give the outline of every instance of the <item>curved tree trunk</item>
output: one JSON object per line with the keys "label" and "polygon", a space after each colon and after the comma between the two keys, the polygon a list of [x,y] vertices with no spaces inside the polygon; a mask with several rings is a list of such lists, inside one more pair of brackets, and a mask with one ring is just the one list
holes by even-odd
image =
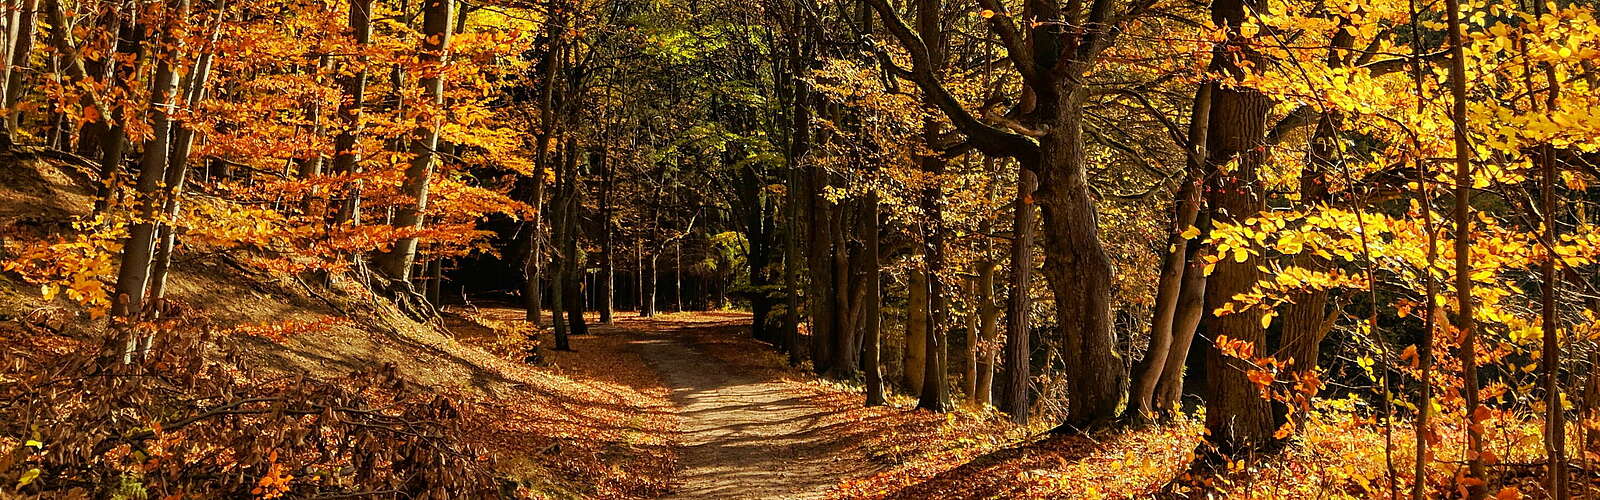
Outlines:
{"label": "curved tree trunk", "polygon": [[[1136,378],[1132,388],[1130,412],[1136,421],[1150,422],[1159,418],[1155,403],[1155,393],[1172,357],[1186,358],[1193,330],[1177,334],[1174,326],[1178,318],[1179,300],[1185,280],[1191,278],[1185,275],[1192,256],[1189,229],[1195,226],[1199,215],[1202,195],[1201,186],[1205,160],[1213,83],[1199,84],[1192,102],[1189,129],[1186,137],[1188,154],[1186,164],[1186,177],[1175,198],[1172,226],[1169,230],[1169,247],[1163,264],[1152,314],[1150,344],[1145,356],[1135,368]],[[1181,351],[1174,349],[1176,336],[1189,335]],[[1181,363],[1175,366],[1181,370]]]}
{"label": "curved tree trunk", "polygon": [[1056,316],[1060,331],[1062,352],[1070,356],[1064,371],[1069,394],[1068,414],[1058,430],[1064,432],[1085,430],[1107,424],[1115,418],[1126,394],[1127,378],[1112,327],[1111,304],[1112,269],[1110,260],[1098,238],[1097,209],[1089,192],[1082,148],[1082,106],[1085,91],[1077,90],[1066,95],[1058,105],[1056,126],[1042,141],[1039,200],[1044,214],[1045,275],[1056,298]]}

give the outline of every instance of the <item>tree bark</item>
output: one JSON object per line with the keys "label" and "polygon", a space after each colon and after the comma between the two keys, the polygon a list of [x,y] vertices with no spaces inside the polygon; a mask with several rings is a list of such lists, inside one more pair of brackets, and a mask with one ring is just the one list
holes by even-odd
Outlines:
{"label": "tree bark", "polygon": [[24,69],[31,69],[30,60],[34,45],[36,12],[38,8],[38,0],[22,0],[19,11],[14,18],[15,24],[12,30],[14,37],[10,53],[9,68],[7,72],[4,94],[6,108],[12,110],[6,118],[7,136],[15,137],[18,125],[22,118],[22,112],[16,109],[23,95],[26,94]]}
{"label": "tree bark", "polygon": [[[117,281],[113,311],[129,321],[136,321],[145,314],[145,295],[149,287],[155,246],[155,239],[160,210],[163,206],[161,185],[165,179],[170,154],[172,119],[170,113],[177,85],[177,72],[173,65],[173,57],[160,57],[154,78],[152,92],[149,100],[152,136],[145,141],[136,191],[138,201],[137,216],[124,243]],[[170,3],[161,33],[161,47],[171,48],[176,46],[178,29],[187,13],[187,2],[179,0]],[[135,351],[136,337],[128,331],[123,362],[129,363]]]}
{"label": "tree bark", "polygon": [[978,344],[975,370],[976,374],[971,394],[973,402],[979,405],[991,405],[993,401],[993,379],[995,371],[996,350],[994,345],[998,335],[997,322],[1000,308],[995,304],[994,293],[996,263],[989,257],[993,250],[985,250],[985,260],[979,264],[977,280],[978,324]]}
{"label": "tree bark", "polygon": [[615,180],[612,166],[604,153],[598,156],[601,174],[600,197],[599,203],[601,239],[600,273],[598,286],[599,300],[599,319],[602,324],[610,324],[613,320],[615,297],[614,255],[615,251],[614,236],[612,229],[613,217],[611,202],[611,196]]}
{"label": "tree bark", "polygon": [[902,365],[903,376],[906,392],[913,394],[921,394],[927,356],[926,343],[928,310],[927,275],[920,269],[921,263],[913,262],[908,278],[907,318],[905,332],[905,347]]}
{"label": "tree bark", "polygon": [[1056,319],[1060,329],[1063,351],[1079,357],[1066,363],[1065,378],[1071,399],[1067,416],[1057,431],[1074,432],[1107,425],[1114,418],[1126,395],[1127,381],[1125,367],[1118,354],[1111,314],[1112,265],[1098,237],[1097,210],[1089,192],[1082,140],[1082,107],[1085,92],[1080,89],[1063,95],[1055,127],[1042,141],[1041,156],[1049,167],[1040,169],[1039,201],[1043,211],[1046,256],[1045,275],[1057,299]]}
{"label": "tree bark", "polygon": [[1031,382],[1031,338],[1030,317],[1031,301],[1030,292],[1033,263],[1032,248],[1035,228],[1033,195],[1037,187],[1037,181],[1031,170],[1019,169],[1017,194],[1014,206],[1014,239],[1010,250],[1011,278],[1011,292],[1006,311],[1006,336],[1005,351],[1007,368],[1002,400],[1003,410],[1010,414],[1013,422],[1021,426],[1028,423],[1031,404],[1029,394]]}
{"label": "tree bark", "polygon": [[863,208],[860,232],[864,242],[862,260],[866,263],[867,271],[863,277],[865,290],[860,296],[865,302],[863,334],[866,403],[867,407],[887,405],[881,369],[881,280],[879,234],[880,227],[879,198],[875,191],[867,193]]}
{"label": "tree bark", "polygon": [[[330,171],[335,175],[352,175],[359,172],[361,158],[357,146],[362,129],[361,118],[365,101],[368,72],[368,62],[366,56],[357,56],[353,71],[339,79],[344,96],[336,113],[342,125],[335,137],[333,161]],[[371,44],[373,0],[349,0],[348,21],[357,48],[364,48]],[[333,221],[336,226],[359,221],[361,181],[354,181],[345,186],[336,201],[337,207]]]}
{"label": "tree bark", "polygon": [[[114,204],[118,197],[118,190],[122,182],[123,160],[126,153],[127,141],[125,125],[127,114],[107,106],[97,106],[102,122],[108,123],[101,137],[101,172],[94,213],[102,213]],[[120,26],[115,51],[126,63],[113,66],[108,85],[121,85],[131,87],[135,80],[127,75],[128,66],[136,66],[144,57],[144,42],[145,30],[143,25],[126,19]]]}
{"label": "tree bark", "polygon": [[833,265],[830,259],[834,250],[829,232],[836,210],[822,194],[827,183],[827,172],[820,166],[808,167],[810,173],[807,196],[810,202],[810,221],[808,235],[808,252],[811,290],[809,308],[812,326],[811,353],[814,371],[820,374],[827,373],[832,366],[834,350],[835,326]]}
{"label": "tree bark", "polygon": [[1207,251],[1200,248],[1202,242],[1208,237],[1211,225],[1209,211],[1202,208],[1196,219],[1196,226],[1201,233],[1190,241],[1174,315],[1172,347],[1161,372],[1155,394],[1154,410],[1159,415],[1173,415],[1178,408],[1184,389],[1185,370],[1197,331],[1205,314],[1204,300],[1208,281],[1202,260]]}
{"label": "tree bark", "polygon": [[1468,497],[1474,500],[1486,497],[1488,477],[1482,455],[1484,448],[1482,430],[1477,414],[1480,404],[1476,354],[1477,331],[1475,326],[1471,251],[1472,197],[1471,156],[1473,150],[1468,134],[1464,39],[1459,0],[1446,0],[1449,53],[1451,58],[1447,78],[1452,101],[1450,118],[1454,126],[1455,199],[1453,212],[1455,225],[1455,275],[1457,302],[1457,327],[1460,339],[1458,354],[1462,367],[1462,389],[1468,421],[1467,429],[1469,477],[1478,481],[1468,489]]}
{"label": "tree bark", "polygon": [[[428,187],[435,164],[442,118],[434,117],[434,123],[425,124],[416,131],[410,149],[414,157],[406,170],[401,190],[408,201],[397,208],[393,226],[400,229],[420,230],[423,225],[423,215],[428,205]],[[423,11],[423,45],[420,59],[433,67],[418,80],[429,103],[436,111],[444,106],[442,73],[450,41],[454,0],[425,0]],[[419,238],[408,234],[395,242],[395,248],[379,257],[380,268],[393,283],[402,285],[409,280]]]}
{"label": "tree bark", "polygon": [[[1168,367],[1167,359],[1175,355],[1186,358],[1188,342],[1184,343],[1183,353],[1174,349],[1175,332],[1174,325],[1178,315],[1179,299],[1191,257],[1189,228],[1195,226],[1200,209],[1202,195],[1201,188],[1206,153],[1205,148],[1210,117],[1211,95],[1214,84],[1208,82],[1200,84],[1192,101],[1189,128],[1183,146],[1187,151],[1186,177],[1175,198],[1174,216],[1169,232],[1169,246],[1163,263],[1151,319],[1150,344],[1145,356],[1135,368],[1136,377],[1131,398],[1130,413],[1135,420],[1148,423],[1158,419],[1155,403],[1155,392],[1164,372]],[[1181,370],[1183,364],[1177,364],[1176,368]]]}
{"label": "tree bark", "polygon": [[[196,130],[179,120],[174,135],[170,164],[166,173],[163,212],[168,220],[176,220],[189,166],[189,156],[196,138]],[[157,248],[149,295],[157,299],[165,299],[167,280],[176,241],[175,229],[171,223],[160,226]],[[194,110],[207,96],[207,85],[214,57],[209,45],[196,61],[186,83],[182,87],[184,93],[183,104]],[[213,32],[213,41],[220,32]]]}

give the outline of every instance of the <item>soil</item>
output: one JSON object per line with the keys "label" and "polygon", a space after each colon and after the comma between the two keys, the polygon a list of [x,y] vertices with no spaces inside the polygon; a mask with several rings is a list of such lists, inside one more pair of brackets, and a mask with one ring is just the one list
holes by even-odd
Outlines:
{"label": "soil", "polygon": [[[676,321],[672,316],[646,321],[620,321],[631,340],[625,345],[655,370],[666,383],[679,410],[679,469],[670,498],[723,499],[781,498],[796,499],[826,498],[840,481],[871,472],[872,465],[853,447],[844,446],[825,431],[831,427],[829,416],[837,411],[795,387],[795,381],[776,378],[770,373],[728,363],[697,348],[696,336],[729,336],[741,332],[748,335],[748,318],[741,327],[729,329],[726,322],[701,324]],[[767,348],[747,340],[750,349]]]}

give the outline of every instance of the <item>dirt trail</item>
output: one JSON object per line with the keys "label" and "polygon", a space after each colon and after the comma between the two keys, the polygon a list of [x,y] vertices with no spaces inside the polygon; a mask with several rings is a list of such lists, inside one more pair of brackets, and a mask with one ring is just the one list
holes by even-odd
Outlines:
{"label": "dirt trail", "polygon": [[855,453],[841,452],[835,441],[829,439],[822,420],[832,409],[816,406],[783,382],[737,371],[725,363],[686,344],[683,335],[653,331],[640,332],[631,345],[670,384],[674,401],[680,405],[681,427],[680,474],[673,498],[718,499],[771,498],[824,498],[834,484],[863,472],[870,465]]}

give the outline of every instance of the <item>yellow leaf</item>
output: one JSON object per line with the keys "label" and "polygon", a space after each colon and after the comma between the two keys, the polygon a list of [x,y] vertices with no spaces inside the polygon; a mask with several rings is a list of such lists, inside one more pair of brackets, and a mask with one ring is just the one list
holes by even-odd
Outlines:
{"label": "yellow leaf", "polygon": [[37,468],[33,468],[24,473],[19,479],[17,485],[19,488],[28,484],[29,484],[41,474],[41,470]]}

